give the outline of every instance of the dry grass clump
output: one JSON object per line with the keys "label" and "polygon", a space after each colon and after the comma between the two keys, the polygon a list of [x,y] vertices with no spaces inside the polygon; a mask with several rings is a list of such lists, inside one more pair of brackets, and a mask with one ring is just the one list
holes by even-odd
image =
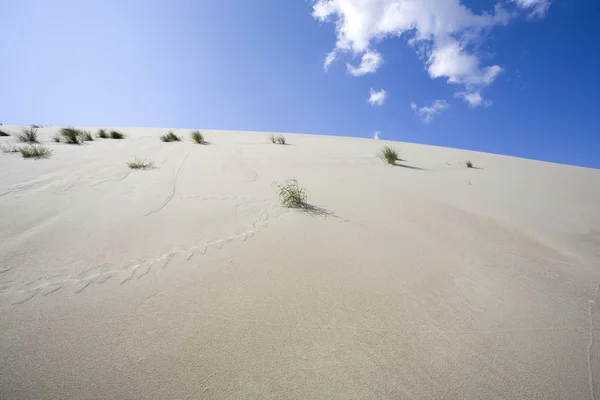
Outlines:
{"label": "dry grass clump", "polygon": [[392,165],[395,165],[396,161],[399,159],[397,151],[393,147],[386,145],[382,147],[382,149],[378,152],[377,156],[385,162]]}
{"label": "dry grass clump", "polygon": [[66,143],[71,144],[80,144],[81,141],[82,131],[79,130],[73,127],[64,127],[66,128],[61,128],[59,132],[61,136],[62,136]]}
{"label": "dry grass clump", "polygon": [[17,135],[17,139],[22,142],[29,143],[38,143],[37,132],[37,128],[31,127],[28,128],[25,127],[21,128],[21,132]]}
{"label": "dry grass clump", "polygon": [[33,145],[27,145],[19,148],[18,150],[24,158],[35,158],[33,159],[50,158],[52,151],[47,148],[43,146],[39,145],[31,144]]}
{"label": "dry grass clump", "polygon": [[472,161],[468,160],[465,162],[465,166],[468,168],[474,168],[474,163],[473,165]]}
{"label": "dry grass clump", "polygon": [[270,141],[275,144],[279,144],[284,145],[286,144],[286,140],[284,136],[282,135],[271,135],[269,138]]}
{"label": "dry grass clump", "polygon": [[174,132],[170,131],[168,133],[161,136],[160,135],[160,140],[163,142],[170,142],[181,141],[181,138],[173,133]]}
{"label": "dry grass clump", "polygon": [[101,138],[106,139],[110,137],[106,130],[101,128],[101,129],[98,130],[97,135],[96,133],[97,138]]}
{"label": "dry grass clump", "polygon": [[196,130],[191,133],[191,137],[193,141],[194,142],[198,144],[206,144],[205,138],[201,132],[197,130]]}
{"label": "dry grass clump", "polygon": [[81,133],[81,139],[84,141],[94,141],[94,139],[91,133],[87,130],[82,130]]}
{"label": "dry grass clump", "polygon": [[13,145],[9,145],[5,146],[0,146],[0,150],[1,149],[3,153],[7,154],[11,153],[15,153],[19,152],[20,149],[17,147]]}
{"label": "dry grass clump", "polygon": [[132,169],[139,169],[146,170],[150,169],[154,167],[154,162],[150,160],[141,160],[137,158],[134,158],[134,160],[127,163],[128,167]]}
{"label": "dry grass clump", "polygon": [[289,179],[284,183],[276,183],[279,189],[278,193],[280,198],[281,204],[287,207],[296,208],[303,208],[308,207],[306,190],[299,186],[297,179]]}
{"label": "dry grass clump", "polygon": [[125,138],[125,134],[124,134],[119,131],[115,130],[111,130],[110,133],[110,138],[113,139],[123,139]]}

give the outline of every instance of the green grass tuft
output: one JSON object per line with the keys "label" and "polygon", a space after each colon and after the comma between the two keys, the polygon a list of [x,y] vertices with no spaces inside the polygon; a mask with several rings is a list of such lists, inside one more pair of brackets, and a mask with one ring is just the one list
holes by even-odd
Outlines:
{"label": "green grass tuft", "polygon": [[276,183],[280,191],[278,192],[282,205],[293,208],[303,208],[308,206],[306,190],[299,186],[297,179],[289,179],[284,183]]}
{"label": "green grass tuft", "polygon": [[71,144],[80,144],[82,133],[81,131],[73,127],[66,127],[59,130],[60,134],[64,139],[66,143]]}
{"label": "green grass tuft", "polygon": [[385,162],[392,165],[395,165],[396,161],[399,159],[397,151],[393,147],[385,145],[382,148],[378,153],[377,156]]}
{"label": "green grass tuft", "polygon": [[87,130],[82,130],[81,133],[81,138],[84,142],[87,141],[94,141],[94,139],[91,133]]}
{"label": "green grass tuft", "polygon": [[60,135],[56,134],[58,135],[54,135],[52,139],[54,140],[52,141],[59,143],[60,141]]}
{"label": "green grass tuft", "polygon": [[154,167],[154,162],[150,160],[140,160],[136,158],[134,160],[127,163],[128,167],[132,169],[140,169],[145,170],[150,169]]}
{"label": "green grass tuft", "polygon": [[168,132],[168,133],[161,136],[160,135],[160,140],[163,142],[170,142],[181,141],[181,138],[176,135],[171,131]]}
{"label": "green grass tuft", "polygon": [[34,127],[27,128],[23,127],[22,129],[21,127],[21,132],[17,135],[17,139],[22,142],[29,143],[38,143],[37,136],[37,128],[32,128]]}
{"label": "green grass tuft", "polygon": [[40,145],[29,145],[19,148],[18,150],[24,158],[36,158],[34,159],[49,158],[51,155],[51,151],[45,147]]}
{"label": "green grass tuft", "polygon": [[191,133],[191,137],[193,141],[194,142],[198,144],[206,144],[205,138],[201,132],[197,130],[196,130]]}
{"label": "green grass tuft", "polygon": [[109,138],[109,134],[107,133],[105,129],[99,129],[96,135],[98,137],[96,138],[101,138],[105,139]]}
{"label": "green grass tuft", "polygon": [[474,168],[474,163],[473,165],[472,161],[468,160],[465,162],[465,166],[468,168]]}
{"label": "green grass tuft", "polygon": [[270,135],[269,138],[270,141],[275,144],[276,142],[276,137],[274,135]]}
{"label": "green grass tuft", "polygon": [[125,135],[119,131],[115,130],[111,130],[110,133],[110,138],[113,139],[124,139],[125,137]]}

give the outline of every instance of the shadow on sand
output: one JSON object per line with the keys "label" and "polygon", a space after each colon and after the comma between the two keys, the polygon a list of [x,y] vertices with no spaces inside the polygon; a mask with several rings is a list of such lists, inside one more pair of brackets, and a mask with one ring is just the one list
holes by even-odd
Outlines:
{"label": "shadow on sand", "polygon": [[[402,164],[395,163],[394,166],[399,167],[416,170],[425,171],[425,169],[419,167]],[[403,160],[398,160],[401,161]]]}
{"label": "shadow on sand", "polygon": [[293,207],[292,208],[307,214],[309,215],[316,216],[326,217],[331,216],[335,217],[335,213],[331,211],[321,207],[316,206],[309,204],[304,204],[304,205]]}

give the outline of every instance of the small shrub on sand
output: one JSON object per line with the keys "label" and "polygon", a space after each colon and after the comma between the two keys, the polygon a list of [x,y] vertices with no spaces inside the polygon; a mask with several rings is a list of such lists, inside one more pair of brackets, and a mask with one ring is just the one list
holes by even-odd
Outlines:
{"label": "small shrub on sand", "polygon": [[161,136],[160,135],[160,140],[163,142],[170,142],[181,141],[181,138],[176,135],[171,131],[168,132],[168,133]]}
{"label": "small shrub on sand", "polygon": [[28,128],[23,127],[22,129],[21,127],[21,132],[17,135],[17,139],[22,142],[29,143],[38,143],[37,136],[37,128],[30,127]]}
{"label": "small shrub on sand", "polygon": [[124,139],[125,137],[125,135],[119,131],[115,130],[111,130],[110,133],[110,138],[113,139]]}
{"label": "small shrub on sand", "polygon": [[9,133],[5,131],[0,129],[0,137],[5,137],[10,136],[10,133]]}
{"label": "small shrub on sand", "polygon": [[145,170],[153,168],[154,164],[153,161],[149,160],[140,160],[136,158],[134,160],[127,163],[128,167],[132,169],[140,169]]}
{"label": "small shrub on sand", "polygon": [[60,137],[57,133],[57,135],[54,135],[52,139],[53,139],[53,141],[58,143],[59,141],[60,143]]}
{"label": "small shrub on sand", "polygon": [[468,168],[474,168],[474,163],[473,165],[472,161],[468,160],[465,162],[465,166]]}
{"label": "small shrub on sand", "polygon": [[33,158],[37,159],[44,158],[49,158],[51,154],[51,151],[45,147],[40,145],[28,145],[20,148],[18,150],[24,158]]}
{"label": "small shrub on sand", "polygon": [[297,179],[290,179],[283,183],[276,183],[279,189],[278,193],[282,204],[287,207],[298,208],[302,208],[307,206],[307,197],[306,190],[299,186]]}
{"label": "small shrub on sand", "polygon": [[99,129],[96,136],[99,138],[101,138],[105,139],[109,138],[109,134],[107,133],[105,129]]}
{"label": "small shrub on sand", "polygon": [[206,143],[205,139],[203,135],[200,131],[196,130],[191,133],[191,137],[193,141],[194,142],[198,144],[204,144]]}
{"label": "small shrub on sand", "polygon": [[275,144],[279,144],[284,145],[286,144],[286,140],[284,136],[283,135],[279,135],[275,136],[276,135],[271,135],[269,138],[270,141]]}
{"label": "small shrub on sand", "polygon": [[80,141],[82,132],[79,130],[73,127],[67,127],[59,129],[60,134],[64,139],[66,143],[73,144],[80,144]]}
{"label": "small shrub on sand", "polygon": [[396,161],[399,159],[397,151],[393,147],[385,145],[382,148],[377,155],[381,159],[385,162],[389,164],[395,165]]}
{"label": "small shrub on sand", "polygon": [[82,130],[81,133],[81,139],[84,141],[94,141],[94,139],[91,133],[87,130]]}

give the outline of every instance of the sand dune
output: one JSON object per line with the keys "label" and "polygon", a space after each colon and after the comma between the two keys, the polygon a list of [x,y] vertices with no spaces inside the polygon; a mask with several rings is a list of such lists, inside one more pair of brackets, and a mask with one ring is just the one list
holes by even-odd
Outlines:
{"label": "sand dune", "polygon": [[[54,151],[50,159],[28,161],[17,154],[0,154],[0,399],[282,399],[581,399],[600,398],[600,171],[475,152],[395,142],[403,161],[394,167],[383,163],[374,155],[384,142],[362,139],[288,134],[288,146],[270,144],[267,132],[203,131],[210,145],[192,144],[188,130],[173,130],[186,140],[164,144],[157,139],[164,129],[124,129],[126,140],[101,139],[79,146],[51,142],[57,128],[41,128],[42,143]],[[275,182],[295,177],[306,190],[313,212],[283,208],[279,203]],[[154,160],[155,169],[134,172],[125,165],[135,157]],[[462,163],[469,158],[481,169],[466,169]],[[0,137],[0,146],[15,142],[14,137]]]}

